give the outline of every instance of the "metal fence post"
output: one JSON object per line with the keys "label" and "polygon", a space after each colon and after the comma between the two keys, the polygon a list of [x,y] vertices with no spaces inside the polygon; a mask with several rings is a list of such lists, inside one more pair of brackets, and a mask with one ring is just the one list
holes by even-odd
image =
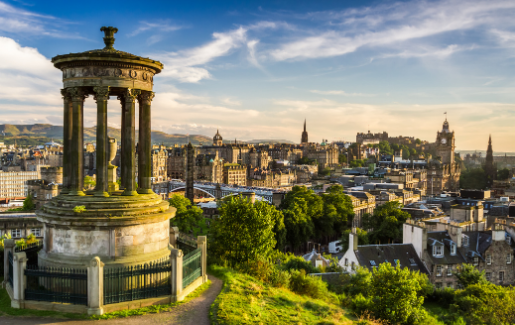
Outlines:
{"label": "metal fence post", "polygon": [[197,239],[197,248],[201,249],[202,254],[201,257],[201,269],[202,283],[206,283],[208,279],[207,278],[207,237],[205,236],[198,236]]}
{"label": "metal fence post", "polygon": [[2,283],[2,287],[6,289],[9,273],[9,260],[8,258],[9,252],[14,253],[15,240],[11,239],[5,239],[4,242],[4,262],[3,260],[4,266],[4,280]]}
{"label": "metal fence post", "polygon": [[24,301],[26,284],[25,277],[25,272],[27,261],[26,252],[18,252],[13,254],[13,298],[11,301],[11,308],[24,308]]}
{"label": "metal fence post", "polygon": [[171,298],[172,302],[180,301],[183,300],[182,294],[183,286],[183,254],[182,250],[176,249],[172,249],[170,257],[171,271]]}
{"label": "metal fence post", "polygon": [[179,228],[177,227],[170,227],[170,243],[175,249],[177,246],[177,240],[179,236]]}
{"label": "metal fence post", "polygon": [[103,276],[104,268],[104,263],[101,262],[100,258],[96,255],[89,263],[87,267],[88,308],[88,315],[103,315],[104,295],[104,274]]}

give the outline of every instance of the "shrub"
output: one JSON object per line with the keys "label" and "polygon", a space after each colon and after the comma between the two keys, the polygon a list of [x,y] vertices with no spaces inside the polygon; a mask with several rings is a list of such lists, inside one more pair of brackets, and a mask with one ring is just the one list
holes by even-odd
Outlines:
{"label": "shrub", "polygon": [[359,294],[367,295],[371,285],[372,275],[367,268],[361,267],[357,267],[355,275],[343,274],[339,277],[343,283],[344,289],[345,292],[352,296]]}
{"label": "shrub", "polygon": [[16,247],[22,247],[26,245],[25,241],[22,237],[21,239],[16,241],[15,243]]}
{"label": "shrub", "polygon": [[327,288],[327,284],[317,277],[306,276],[305,270],[298,271],[293,269],[291,272],[290,285],[290,289],[294,292],[302,295],[306,295],[313,298],[318,299],[322,299],[331,297],[332,295]]}
{"label": "shrub", "polygon": [[304,270],[305,273],[317,273],[320,271],[315,267],[309,262],[308,262],[303,258],[299,256],[295,256],[292,254],[286,256],[286,258],[285,262],[281,267],[286,270],[290,271],[291,270],[298,270],[296,271]]}
{"label": "shrub", "polygon": [[455,290],[451,288],[447,287],[447,288],[438,289],[434,290],[433,294],[431,296],[431,300],[432,300],[438,303],[441,307],[445,308],[449,308],[450,305],[454,302]]}
{"label": "shrub", "polygon": [[242,272],[250,275],[256,278],[261,281],[269,284],[275,287],[283,287],[288,288],[290,279],[290,274],[286,271],[280,269],[274,264],[271,261],[261,258],[256,261],[252,261],[250,262],[237,265],[237,269]]}
{"label": "shrub", "polygon": [[351,301],[351,307],[354,312],[359,315],[361,315],[367,312],[371,309],[371,305],[372,303],[370,299],[365,297],[360,293],[359,292]]}

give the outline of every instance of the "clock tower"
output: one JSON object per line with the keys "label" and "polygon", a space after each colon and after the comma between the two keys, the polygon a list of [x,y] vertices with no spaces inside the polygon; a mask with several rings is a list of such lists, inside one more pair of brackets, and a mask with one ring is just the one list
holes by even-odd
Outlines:
{"label": "clock tower", "polygon": [[442,130],[437,132],[436,145],[436,155],[440,157],[443,164],[450,164],[450,165],[454,164],[455,148],[455,142],[454,131],[451,132],[449,129],[449,124],[446,118],[443,124]]}

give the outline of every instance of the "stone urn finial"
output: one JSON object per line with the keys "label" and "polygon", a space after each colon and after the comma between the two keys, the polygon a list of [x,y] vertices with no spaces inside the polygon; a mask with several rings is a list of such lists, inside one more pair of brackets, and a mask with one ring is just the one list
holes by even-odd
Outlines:
{"label": "stone urn finial", "polygon": [[112,164],[112,160],[116,157],[117,151],[117,142],[116,138],[109,137],[109,157],[108,159],[110,167]]}
{"label": "stone urn finial", "polygon": [[109,27],[104,26],[102,27],[101,27],[100,31],[103,31],[105,34],[104,41],[105,45],[106,45],[104,49],[107,50],[114,50],[114,48],[113,46],[115,41],[114,34],[118,32],[118,28],[114,27],[109,26]]}

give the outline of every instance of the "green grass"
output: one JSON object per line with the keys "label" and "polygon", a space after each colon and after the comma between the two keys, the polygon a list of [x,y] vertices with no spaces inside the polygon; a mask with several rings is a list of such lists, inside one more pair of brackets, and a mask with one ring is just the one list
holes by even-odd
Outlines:
{"label": "green grass", "polygon": [[[84,319],[89,317],[85,314],[65,313],[53,311],[45,311],[26,309],[16,309],[11,307],[11,300],[6,290],[4,289],[0,289],[0,316],[22,316],[45,317],[65,318],[80,319]],[[3,277],[0,277],[0,282],[3,282]]]}
{"label": "green grass", "polygon": [[287,324],[307,324],[330,325],[353,324],[354,317],[349,317],[350,312],[333,302],[325,301],[295,294],[288,289],[280,288],[275,288],[263,283],[252,277],[233,270],[215,265],[210,267],[210,272],[224,281],[224,285],[222,291],[211,307],[210,314],[212,324],[222,325],[243,324],[272,324],[276,325]]}
{"label": "green grass", "polygon": [[157,313],[164,312],[168,311],[177,306],[181,305],[190,301],[193,299],[198,297],[210,287],[212,281],[207,282],[198,287],[195,291],[191,293],[182,301],[168,304],[160,305],[156,305],[140,308],[139,309],[125,310],[109,313],[104,314],[100,316],[92,316],[91,319],[111,319],[128,317],[133,316],[143,315],[151,313]]}

